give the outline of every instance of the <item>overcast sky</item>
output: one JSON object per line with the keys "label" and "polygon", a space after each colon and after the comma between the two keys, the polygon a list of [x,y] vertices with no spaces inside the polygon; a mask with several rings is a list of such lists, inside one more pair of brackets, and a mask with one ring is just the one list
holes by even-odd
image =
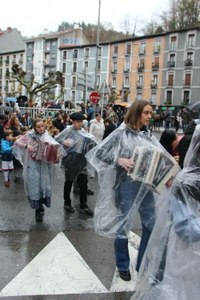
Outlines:
{"label": "overcast sky", "polygon": [[[3,31],[8,27],[16,28],[20,31],[22,35],[27,37],[40,34],[46,29],[53,31],[57,31],[58,25],[65,21],[70,23],[82,21],[89,23],[97,24],[98,18],[98,14],[99,0],[36,0],[32,1],[22,0],[9,0],[5,1],[1,1],[0,18],[0,27]],[[153,15],[159,15],[160,12],[166,9],[170,0],[101,0],[100,19],[101,24],[111,22],[115,30],[122,30],[120,24],[125,18],[125,16],[129,16],[129,19],[144,21],[150,21]]]}

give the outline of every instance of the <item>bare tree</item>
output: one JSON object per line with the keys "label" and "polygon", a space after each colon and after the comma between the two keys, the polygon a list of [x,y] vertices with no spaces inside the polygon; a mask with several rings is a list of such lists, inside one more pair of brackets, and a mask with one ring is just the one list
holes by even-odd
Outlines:
{"label": "bare tree", "polygon": [[32,74],[29,76],[27,76],[26,72],[21,69],[16,63],[12,68],[12,72],[11,77],[15,79],[22,85],[26,88],[26,91],[28,95],[29,102],[33,104],[38,94],[44,92],[49,92],[53,89],[55,89],[57,85],[61,85],[61,90],[62,92],[63,82],[63,75],[62,73],[58,71],[54,72],[50,72],[49,71],[47,80],[44,83],[40,84],[34,80],[34,75]]}

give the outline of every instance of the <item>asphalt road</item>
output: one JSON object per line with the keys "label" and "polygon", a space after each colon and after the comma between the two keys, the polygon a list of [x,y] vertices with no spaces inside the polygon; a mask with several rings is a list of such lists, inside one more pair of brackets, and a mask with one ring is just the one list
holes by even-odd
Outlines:
{"label": "asphalt road", "polygon": [[[78,212],[79,197],[72,193],[72,197],[76,210],[74,214],[70,214],[65,211],[63,207],[63,191],[64,177],[63,170],[58,166],[55,171],[54,176],[54,185],[52,201],[52,207],[45,210],[45,215],[42,223],[35,222],[34,211],[30,209],[24,190],[22,176],[22,170],[16,170],[12,177],[10,188],[4,187],[3,180],[3,172],[0,173],[0,188],[1,192],[0,197],[0,263],[1,267],[0,278],[0,298],[5,299],[81,299],[93,300],[98,299],[103,299],[124,300],[129,299],[134,292],[135,275],[134,266],[134,260],[136,259],[138,238],[140,234],[140,222],[138,217],[134,225],[136,235],[132,244],[133,265],[132,268],[133,279],[130,283],[123,282],[118,276],[115,266],[115,261],[113,247],[113,240],[99,235],[94,232],[93,219]],[[88,196],[88,205],[94,209],[98,192],[98,184],[96,178],[89,179],[90,188],[95,191],[94,196]],[[21,183],[14,183],[14,175],[18,175],[21,179]],[[160,133],[154,133],[159,139]]]}

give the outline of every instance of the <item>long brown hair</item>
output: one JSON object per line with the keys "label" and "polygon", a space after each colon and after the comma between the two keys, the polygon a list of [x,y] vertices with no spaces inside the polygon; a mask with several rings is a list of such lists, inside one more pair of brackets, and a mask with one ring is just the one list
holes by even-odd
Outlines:
{"label": "long brown hair", "polygon": [[136,100],[136,101],[132,103],[127,112],[125,118],[125,124],[129,127],[133,129],[139,129],[138,126],[138,124],[140,120],[144,107],[148,105],[151,105],[148,101],[144,100]]}

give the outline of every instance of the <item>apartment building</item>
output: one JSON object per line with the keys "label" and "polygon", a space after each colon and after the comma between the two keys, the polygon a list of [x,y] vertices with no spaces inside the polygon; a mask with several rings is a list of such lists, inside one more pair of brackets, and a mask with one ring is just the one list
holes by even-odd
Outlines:
{"label": "apartment building", "polygon": [[10,72],[11,74],[11,69],[14,64],[18,64],[22,69],[24,65],[25,45],[21,33],[15,28],[8,27],[5,31],[0,31],[0,100],[3,101],[7,97],[15,97],[20,95],[23,93],[23,89],[22,85],[11,77]]}
{"label": "apartment building", "polygon": [[[83,35],[82,28],[77,28],[73,29],[59,32],[47,32],[37,37],[25,40],[26,46],[26,73],[29,75],[34,74],[36,82],[40,83],[44,83],[48,78],[48,73],[51,71],[61,71],[60,66],[61,54],[59,48],[61,48],[69,45],[74,47],[81,44],[88,42],[85,36]],[[48,92],[48,99],[54,99],[60,95],[60,87],[55,88]],[[42,98],[38,97],[37,101],[40,101]]]}
{"label": "apartment building", "polygon": [[[197,101],[200,93],[200,32],[199,28],[195,28],[137,37],[104,43],[101,43],[97,48],[95,44],[89,44],[83,33],[81,28],[77,28],[61,32],[46,32],[36,37],[24,40],[17,29],[9,28],[5,31],[0,32],[0,97],[4,98],[8,96],[17,96],[25,93],[24,88],[10,77],[9,73],[13,64],[17,63],[25,70],[28,75],[34,74],[36,82],[43,83],[47,79],[49,71],[59,71],[63,72],[64,89],[64,101],[70,100],[76,102],[88,101],[91,91],[95,89],[100,90],[104,82],[109,86],[109,92],[117,102],[132,102],[136,99],[144,99],[149,101],[155,105],[169,105],[178,106]],[[54,99],[60,95],[59,86],[48,93],[48,97]]]}
{"label": "apartment building", "polygon": [[92,90],[94,90],[95,84],[98,91],[104,82],[108,83],[109,65],[109,59],[110,55],[109,51],[110,47],[109,43],[103,43],[99,45],[98,50],[95,44],[89,44],[77,46],[60,46],[61,56],[61,70],[64,75],[65,88],[66,92],[65,96],[65,100],[70,100],[74,102],[86,102],[89,100],[89,96]]}
{"label": "apartment building", "polygon": [[155,35],[153,36],[144,36],[125,40],[117,41],[111,43],[110,72],[109,81],[111,88],[111,92],[116,95],[116,100],[119,102],[132,102],[136,99],[144,99],[149,101],[154,104],[160,104],[160,92],[161,94],[160,86],[162,79],[162,74],[163,56],[165,44],[165,39],[164,35]]}
{"label": "apartment building", "polygon": [[186,105],[192,102],[199,101],[200,89],[200,28],[192,28],[194,29],[182,30],[176,32],[172,32],[166,33],[165,38],[165,44],[164,61],[163,78],[162,82],[161,91],[162,104],[177,105]]}

